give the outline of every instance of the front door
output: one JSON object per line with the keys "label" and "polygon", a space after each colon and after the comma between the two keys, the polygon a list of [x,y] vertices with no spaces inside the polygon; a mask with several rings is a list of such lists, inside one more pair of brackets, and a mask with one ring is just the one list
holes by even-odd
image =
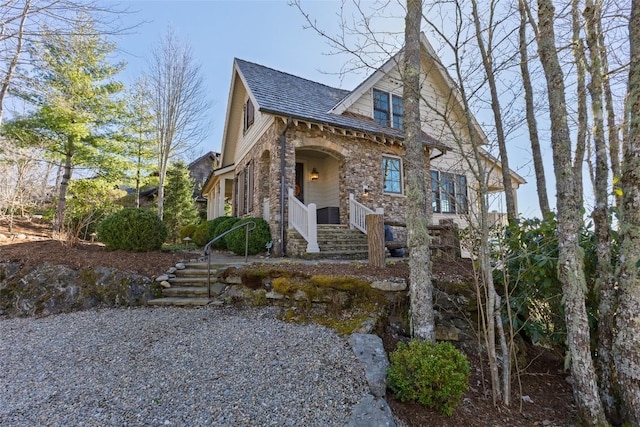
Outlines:
{"label": "front door", "polygon": [[296,162],[295,167],[295,181],[294,194],[300,202],[304,203],[304,164],[302,163]]}

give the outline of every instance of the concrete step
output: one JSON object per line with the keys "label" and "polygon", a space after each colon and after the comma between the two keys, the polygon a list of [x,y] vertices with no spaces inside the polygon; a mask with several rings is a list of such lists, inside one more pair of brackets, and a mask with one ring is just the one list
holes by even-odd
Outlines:
{"label": "concrete step", "polygon": [[207,298],[194,298],[172,297],[166,297],[147,301],[147,304],[153,306],[204,306],[210,304],[215,304],[215,300],[210,300]]}
{"label": "concrete step", "polygon": [[205,298],[208,297],[208,288],[205,286],[191,286],[187,287],[176,287],[166,288],[161,291],[165,297],[180,297],[184,298],[203,297]]}

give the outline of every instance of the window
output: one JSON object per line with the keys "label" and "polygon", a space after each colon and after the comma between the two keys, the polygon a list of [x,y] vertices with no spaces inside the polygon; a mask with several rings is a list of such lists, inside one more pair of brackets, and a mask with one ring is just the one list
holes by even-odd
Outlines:
{"label": "window", "polygon": [[401,160],[398,158],[386,157],[382,156],[383,184],[384,193],[398,194],[402,194],[402,169]]}
{"label": "window", "polygon": [[253,212],[254,205],[253,201],[254,191],[254,173],[253,162],[249,162],[236,176],[236,215],[245,215]]}
{"label": "window", "polygon": [[452,213],[463,214],[468,213],[467,184],[467,180],[465,175],[461,175],[441,172],[431,170],[431,177],[432,212],[436,213]]}
{"label": "window", "polygon": [[395,95],[391,95],[390,93],[373,88],[374,120],[380,125],[389,127],[390,126],[402,130],[403,128],[403,101],[402,97]]}
{"label": "window", "polygon": [[243,130],[245,131],[249,129],[254,122],[255,111],[254,109],[253,102],[252,104],[251,99],[247,99],[247,101],[245,105],[244,106],[244,123]]}

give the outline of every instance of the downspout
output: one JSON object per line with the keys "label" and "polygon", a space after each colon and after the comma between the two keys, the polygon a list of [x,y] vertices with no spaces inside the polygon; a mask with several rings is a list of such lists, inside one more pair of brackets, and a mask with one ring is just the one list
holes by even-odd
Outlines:
{"label": "downspout", "polygon": [[280,216],[281,230],[282,254],[284,257],[286,254],[286,236],[284,224],[285,222],[285,206],[284,208],[286,187],[285,176],[285,169],[286,164],[285,160],[286,148],[286,133],[292,122],[292,118],[288,117],[286,125],[282,133],[279,138],[281,147],[280,171],[281,177],[280,200]]}

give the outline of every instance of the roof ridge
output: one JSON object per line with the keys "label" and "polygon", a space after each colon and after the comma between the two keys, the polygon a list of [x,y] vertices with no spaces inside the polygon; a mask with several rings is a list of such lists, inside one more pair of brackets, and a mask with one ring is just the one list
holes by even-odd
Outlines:
{"label": "roof ridge", "polygon": [[267,66],[254,62],[235,57],[234,60],[257,66],[266,69],[285,75],[290,76],[302,80],[315,84],[323,86],[333,90],[338,90],[350,93],[353,91],[351,90],[339,88],[332,86],[306,78],[302,77],[286,72]]}

